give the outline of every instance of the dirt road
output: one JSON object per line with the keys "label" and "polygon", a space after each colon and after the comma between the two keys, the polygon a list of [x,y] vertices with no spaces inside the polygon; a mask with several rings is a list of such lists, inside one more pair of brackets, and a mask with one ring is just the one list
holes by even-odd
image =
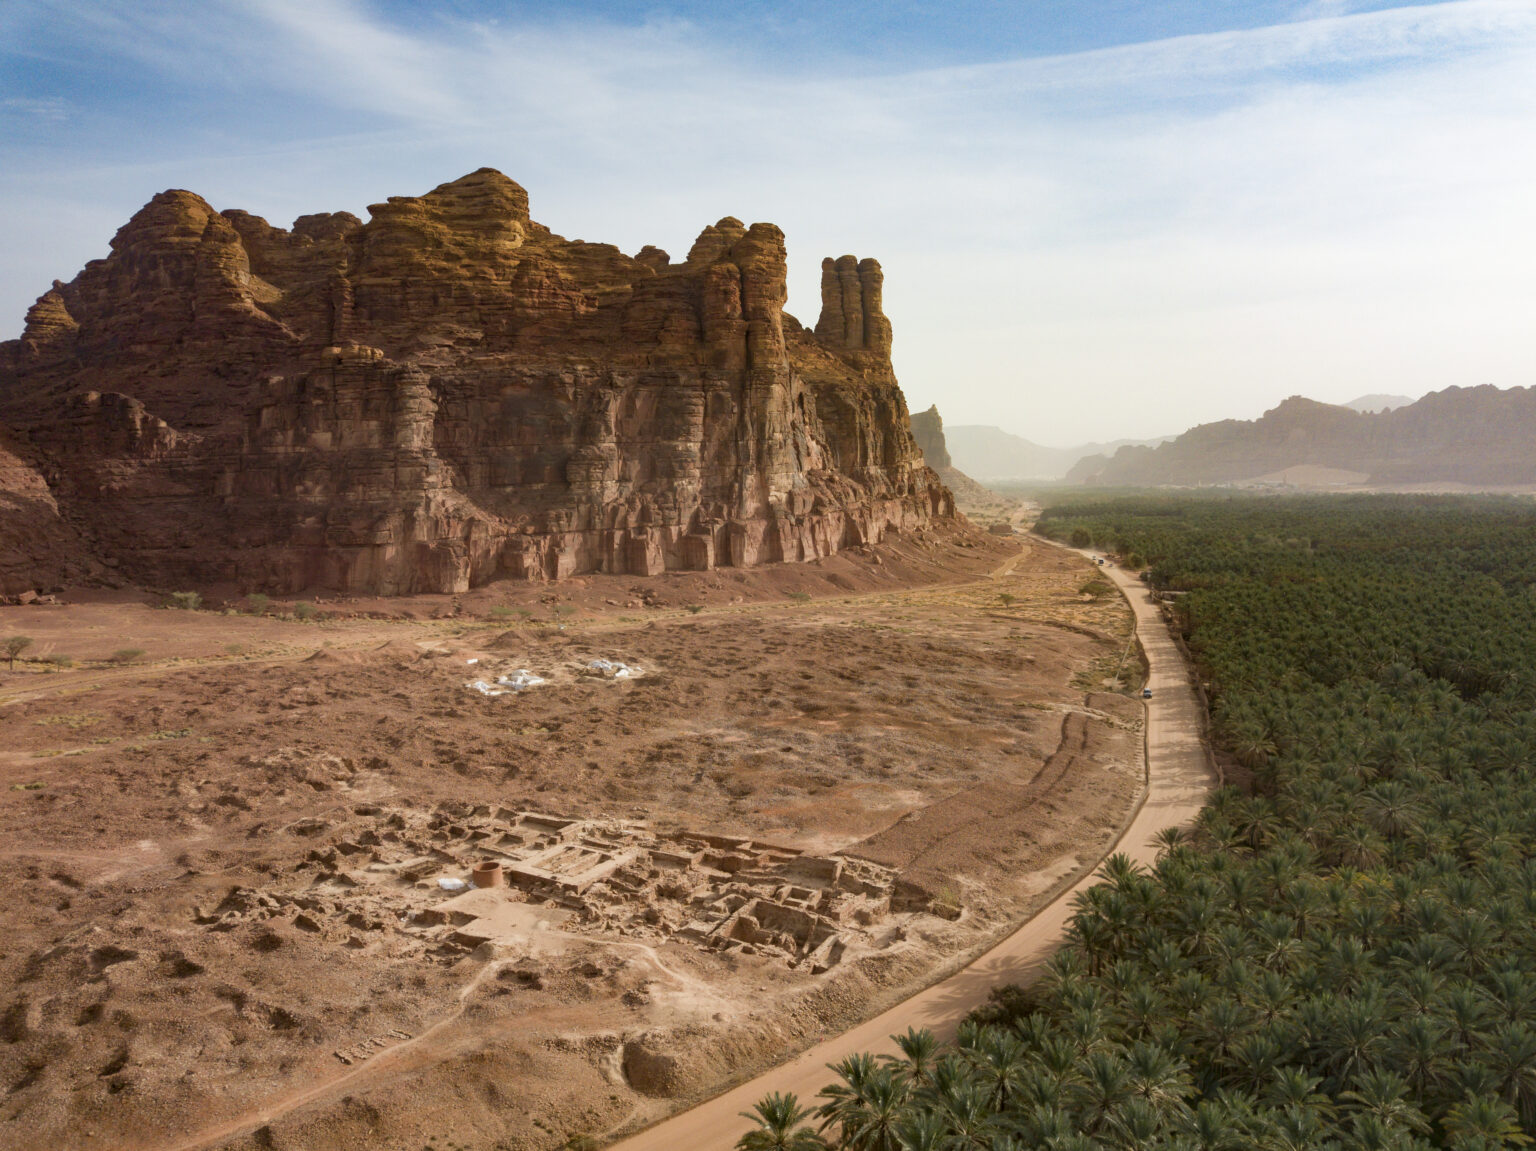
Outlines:
{"label": "dirt road", "polygon": [[[991,989],[999,984],[1026,981],[1060,944],[1076,895],[1097,881],[1091,875],[1067,890],[1006,939],[959,972],[862,1025],[811,1048],[788,1063],[614,1145],[621,1151],[725,1151],[751,1126],[740,1115],[770,1091],[793,1092],[808,1102],[833,1078],[826,1066],[856,1052],[897,1053],[890,1036],[912,1027],[927,1028],[948,1039],[968,1012],[985,1002]],[[1189,673],[1144,585],[1116,567],[1102,571],[1118,585],[1132,606],[1150,670],[1145,735],[1149,782],[1147,798],[1115,847],[1143,865],[1156,860],[1155,835],[1166,828],[1185,825],[1195,817],[1214,782],[1202,736],[1202,716]]]}

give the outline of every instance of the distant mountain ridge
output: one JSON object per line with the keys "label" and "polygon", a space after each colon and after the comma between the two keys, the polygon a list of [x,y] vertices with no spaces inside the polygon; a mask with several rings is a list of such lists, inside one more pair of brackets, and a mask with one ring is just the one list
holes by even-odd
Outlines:
{"label": "distant mountain ridge", "polygon": [[953,425],[946,429],[946,443],[956,468],[984,482],[1015,480],[1056,480],[1065,477],[1073,466],[1083,457],[1115,450],[1123,446],[1135,444],[1156,445],[1168,437],[1143,440],[1121,440],[1104,443],[1090,443],[1067,448],[1056,448],[1040,445],[994,426],[978,425]]}
{"label": "distant mountain ridge", "polygon": [[[1198,426],[1157,447],[1124,447],[1111,456],[1101,455],[1081,459],[1066,476],[1069,481],[1115,486],[1268,483],[1323,487],[1436,483],[1496,487],[1536,484],[1536,388],[1503,389],[1485,385],[1471,388],[1451,387],[1392,410],[1363,411],[1292,396],[1254,421],[1228,420]],[[1354,403],[1394,398],[1372,396]]]}
{"label": "distant mountain ridge", "polygon": [[1415,402],[1413,397],[1395,394],[1374,393],[1359,397],[1342,405],[1358,412],[1379,412],[1408,406]]}

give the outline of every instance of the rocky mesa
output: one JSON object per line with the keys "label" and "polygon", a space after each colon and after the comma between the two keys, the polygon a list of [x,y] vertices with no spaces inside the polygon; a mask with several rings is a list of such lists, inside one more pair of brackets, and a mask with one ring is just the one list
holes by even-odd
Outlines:
{"label": "rocky mesa", "polygon": [[56,282],[29,311],[23,337],[0,345],[0,420],[47,489],[33,494],[66,536],[128,577],[151,584],[224,583],[283,593],[308,587],[369,594],[461,591],[497,578],[556,579],[581,572],[642,573],[808,560],[954,514],[953,499],[918,451],[891,361],[879,263],[847,256],[823,262],[822,313],[813,332],[786,313],[786,250],[779,228],[725,218],[703,230],[681,264],[651,246],[629,257],[611,245],[564,239],[531,219],[525,189],[497,171],[485,168],[421,195],[372,205],[367,223],[348,213],[301,216],[288,231],[178,189],[157,194],[71,283]]}

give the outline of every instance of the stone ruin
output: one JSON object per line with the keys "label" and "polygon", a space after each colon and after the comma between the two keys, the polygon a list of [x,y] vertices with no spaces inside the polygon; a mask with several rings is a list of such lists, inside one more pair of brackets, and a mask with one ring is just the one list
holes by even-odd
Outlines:
{"label": "stone ruin", "polygon": [[217,907],[197,912],[197,921],[214,930],[231,930],[248,921],[288,918],[298,930],[323,934],[354,948],[388,937],[394,953],[451,962],[478,948],[517,947],[539,930],[650,942],[684,942],[705,950],[765,956],[818,975],[837,965],[851,944],[877,949],[896,937],[885,921],[894,913],[924,910],[928,893],[900,879],[892,869],[846,854],[821,856],[744,837],[655,829],[641,820],[584,820],[488,805],[443,805],[429,813],[361,807],[364,817],[343,827],[312,818],[284,829],[292,837],[319,841],[268,890],[234,888]]}

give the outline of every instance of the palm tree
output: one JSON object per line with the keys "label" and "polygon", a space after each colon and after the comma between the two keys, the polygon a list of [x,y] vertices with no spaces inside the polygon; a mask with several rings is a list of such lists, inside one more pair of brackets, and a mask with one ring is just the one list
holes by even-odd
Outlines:
{"label": "palm tree", "polygon": [[1494,1151],[1505,1148],[1517,1148],[1529,1145],[1533,1140],[1523,1132],[1513,1108],[1502,1100],[1485,1095],[1474,1095],[1450,1109],[1441,1123],[1448,1137],[1447,1146],[1458,1151]]}
{"label": "palm tree", "polygon": [[1408,1082],[1401,1076],[1391,1071],[1375,1070],[1363,1074],[1358,1078],[1355,1089],[1343,1092],[1341,1098],[1347,1102],[1354,1104],[1358,1112],[1368,1114],[1386,1127],[1406,1129],[1420,1134],[1429,1130],[1429,1123],[1421,1111],[1409,1101],[1410,1090]]}
{"label": "palm tree", "polygon": [[[898,1121],[903,1117],[909,1097],[907,1077],[896,1073],[888,1066],[880,1066],[862,1084],[856,1106],[841,1108],[838,1119],[840,1135],[839,1146],[850,1151],[900,1151],[895,1132]],[[821,1129],[826,1130],[828,1121],[824,1118]]]}
{"label": "palm tree", "polygon": [[894,1134],[901,1151],[948,1151],[951,1145],[951,1129],[945,1118],[937,1112],[920,1109],[903,1115],[895,1125]]}
{"label": "palm tree", "polygon": [[795,1094],[774,1092],[758,1102],[751,1112],[743,1112],[741,1116],[757,1123],[758,1127],[742,1136],[735,1145],[740,1151],[814,1151],[827,1148],[826,1142],[804,1125],[813,1115],[810,1111],[801,1107]]}
{"label": "palm tree", "polygon": [[914,1086],[919,1087],[928,1082],[933,1062],[937,1055],[939,1044],[933,1033],[927,1027],[920,1030],[909,1027],[905,1034],[890,1036],[902,1053],[901,1057],[883,1056],[884,1060],[893,1064],[904,1064],[902,1069]]}
{"label": "palm tree", "polygon": [[1500,1094],[1519,1114],[1522,1123],[1527,1129],[1536,1128],[1536,1032],[1522,1021],[1497,1027],[1490,1036],[1486,1061],[1500,1079]]}
{"label": "palm tree", "polygon": [[1404,1021],[1396,1030],[1391,1042],[1391,1055],[1384,1061],[1402,1072],[1415,1098],[1424,1100],[1437,1093],[1448,1079],[1445,1043],[1446,1027],[1436,1019],[1427,1015],[1416,1015]]}
{"label": "palm tree", "polygon": [[1195,1108],[1182,1130],[1179,1146],[1190,1151],[1246,1151],[1254,1145],[1251,1135],[1243,1130],[1228,1107],[1216,1101],[1202,1101]]}
{"label": "palm tree", "polygon": [[987,1091],[992,1109],[999,1111],[1005,1110],[1028,1076],[1029,1064],[1025,1047],[1014,1035],[997,1028],[985,1028],[969,1053],[980,1083]]}
{"label": "palm tree", "polygon": [[1088,1053],[1083,1070],[1084,1078],[1074,1093],[1078,1101],[1080,1118],[1087,1134],[1094,1135],[1107,1123],[1132,1096],[1132,1083],[1130,1073],[1122,1060],[1111,1052],[1095,1050]]}
{"label": "palm tree", "polygon": [[1172,1123],[1186,1119],[1190,1110],[1186,1100],[1194,1092],[1187,1064],[1162,1047],[1146,1043],[1135,1043],[1125,1057],[1133,1094],[1145,1102],[1161,1123]]}
{"label": "palm tree", "polygon": [[824,1132],[833,1125],[843,1126],[856,1121],[863,1107],[867,1086],[879,1069],[879,1064],[871,1054],[859,1053],[845,1057],[840,1063],[827,1065],[841,1081],[822,1088],[817,1097],[827,1100],[817,1108],[816,1114],[821,1119],[820,1130]]}

